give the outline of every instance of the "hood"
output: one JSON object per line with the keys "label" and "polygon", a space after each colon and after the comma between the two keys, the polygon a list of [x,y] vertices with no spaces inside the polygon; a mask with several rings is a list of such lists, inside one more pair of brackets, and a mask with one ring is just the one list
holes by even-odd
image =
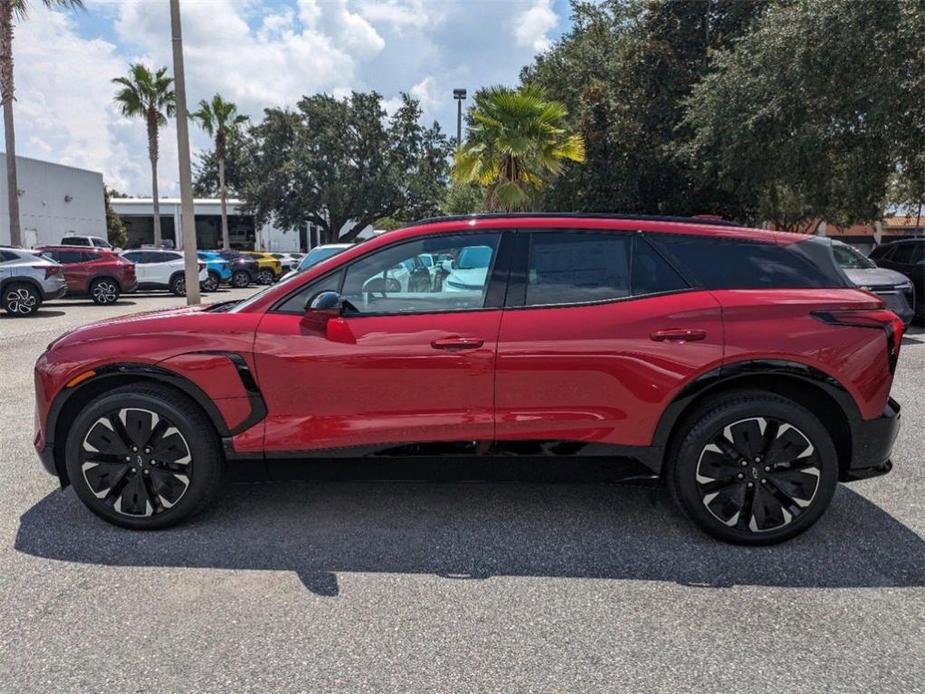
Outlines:
{"label": "hood", "polygon": [[842,269],[845,274],[857,287],[868,287],[891,286],[908,283],[909,279],[904,275],[898,272],[884,268],[870,268],[868,269]]}
{"label": "hood", "polygon": [[153,327],[153,332],[159,332],[161,324],[173,318],[182,317],[198,313],[208,308],[208,304],[176,308],[147,311],[99,320],[86,324],[65,332],[48,345],[48,349],[64,344],[104,339],[116,339],[127,335],[145,331]]}

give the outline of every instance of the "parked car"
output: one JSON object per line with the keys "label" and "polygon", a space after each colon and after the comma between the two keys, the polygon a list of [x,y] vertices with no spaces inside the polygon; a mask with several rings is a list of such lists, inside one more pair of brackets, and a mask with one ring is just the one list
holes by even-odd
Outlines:
{"label": "parked car", "polygon": [[914,315],[914,308],[916,300],[913,286],[909,278],[896,271],[878,267],[876,263],[848,244],[832,239],[833,251],[836,261],[854,285],[874,293],[883,298],[886,306],[896,312],[908,326]]}
{"label": "parked car", "polygon": [[35,248],[36,252],[61,264],[64,268],[64,275],[67,285],[67,290],[70,295],[88,295],[95,304],[106,305],[117,302],[121,294],[135,291],[137,284],[134,265],[110,250],[93,248],[77,248],[70,246],[44,246]]}
{"label": "parked car", "polygon": [[284,275],[281,280],[287,279],[314,266],[323,261],[334,256],[355,245],[355,244],[344,243],[342,244],[329,244],[318,246],[310,250],[301,260],[297,268]]}
{"label": "parked car", "polygon": [[258,272],[258,264],[256,259],[248,255],[244,255],[238,251],[232,250],[222,250],[220,251],[212,251],[229,262],[231,275],[229,282],[233,287],[240,288],[246,287],[250,284],[254,283]]}
{"label": "parked car", "polygon": [[281,278],[284,273],[281,262],[271,254],[266,252],[248,251],[242,251],[242,254],[254,258],[257,262],[258,267],[255,279],[257,284],[267,285],[271,284]]}
{"label": "parked car", "polygon": [[0,299],[3,309],[9,314],[15,316],[27,316],[36,312],[44,301],[60,298],[66,293],[67,289],[62,266],[53,260],[35,255],[31,252],[16,248],[0,247]]}
{"label": "parked car", "polygon": [[212,251],[197,251],[198,258],[206,264],[207,273],[207,277],[202,286],[205,291],[210,292],[217,291],[222,283],[230,283],[232,278],[232,270],[230,261],[222,257],[218,252]]}
{"label": "parked car", "polygon": [[[682,510],[702,529],[721,540],[754,545],[785,541],[812,526],[829,506],[837,483],[886,474],[901,408],[889,395],[905,325],[878,297],[853,287],[835,263],[828,239],[683,219],[556,215],[470,216],[429,221],[377,237],[247,300],[115,319],[77,328],[52,343],[36,364],[36,448],[47,470],[69,485],[92,511],[113,524],[138,529],[166,527],[214,503],[223,468],[243,459],[277,460],[371,456],[566,456],[603,461],[630,477],[661,477]],[[435,285],[430,292],[369,286],[370,280],[420,254],[483,257],[491,249],[481,286],[453,291]]]}
{"label": "parked car", "polygon": [[[121,253],[121,257],[135,264],[135,271],[139,289],[165,289],[178,296],[186,296],[185,262],[183,254],[175,251],[157,250],[130,250]],[[208,279],[208,275],[205,262],[198,260],[199,273],[198,278],[200,285],[204,285]]]}
{"label": "parked car", "polygon": [[61,240],[60,245],[79,246],[109,249],[113,248],[107,240],[100,237],[90,236],[66,235]]}
{"label": "parked car", "polygon": [[872,250],[870,256],[878,266],[899,272],[912,282],[916,299],[915,304],[915,317],[920,320],[925,320],[925,236],[886,243]]}
{"label": "parked car", "polygon": [[290,252],[285,253],[279,252],[273,252],[269,254],[274,258],[280,261],[284,272],[288,272],[297,268],[305,254],[300,253]]}

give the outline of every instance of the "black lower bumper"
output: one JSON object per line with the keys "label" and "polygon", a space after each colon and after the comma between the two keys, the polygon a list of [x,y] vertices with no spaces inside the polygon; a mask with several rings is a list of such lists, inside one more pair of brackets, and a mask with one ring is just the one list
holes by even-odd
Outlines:
{"label": "black lower bumper", "polygon": [[900,404],[890,398],[881,416],[871,420],[864,420],[856,423],[853,433],[853,444],[850,465],[843,471],[842,481],[850,481],[864,479],[885,474],[893,468],[890,458],[893,445],[900,429]]}

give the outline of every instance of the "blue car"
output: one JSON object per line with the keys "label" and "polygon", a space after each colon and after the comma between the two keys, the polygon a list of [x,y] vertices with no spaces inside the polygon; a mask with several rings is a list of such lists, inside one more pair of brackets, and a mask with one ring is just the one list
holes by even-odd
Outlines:
{"label": "blue car", "polygon": [[230,262],[221,256],[219,252],[215,251],[197,251],[198,258],[205,263],[208,274],[208,278],[201,283],[204,290],[208,292],[212,292],[217,290],[220,284],[230,282],[232,275],[232,271]]}

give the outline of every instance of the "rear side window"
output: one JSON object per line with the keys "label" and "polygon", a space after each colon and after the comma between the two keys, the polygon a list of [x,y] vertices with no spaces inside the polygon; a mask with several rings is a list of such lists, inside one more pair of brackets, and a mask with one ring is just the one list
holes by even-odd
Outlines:
{"label": "rear side window", "polygon": [[911,243],[898,244],[891,258],[891,261],[902,264],[914,264],[921,260],[923,256],[922,252],[923,244]]}
{"label": "rear side window", "polygon": [[584,303],[622,298],[630,295],[630,257],[632,236],[618,233],[545,232],[533,234],[529,254],[525,303],[529,306]]}
{"label": "rear side window", "polygon": [[17,255],[11,252],[4,251],[0,251],[0,263],[8,262],[19,259]]}
{"label": "rear side window", "polygon": [[707,289],[813,288],[849,286],[835,266],[831,251],[824,241],[806,240],[783,246],[770,243],[681,235],[653,234],[649,236],[653,244],[668,255],[689,279]]}
{"label": "rear side window", "polygon": [[61,241],[62,245],[81,246],[89,246],[90,244],[88,239],[80,237],[66,237]]}

